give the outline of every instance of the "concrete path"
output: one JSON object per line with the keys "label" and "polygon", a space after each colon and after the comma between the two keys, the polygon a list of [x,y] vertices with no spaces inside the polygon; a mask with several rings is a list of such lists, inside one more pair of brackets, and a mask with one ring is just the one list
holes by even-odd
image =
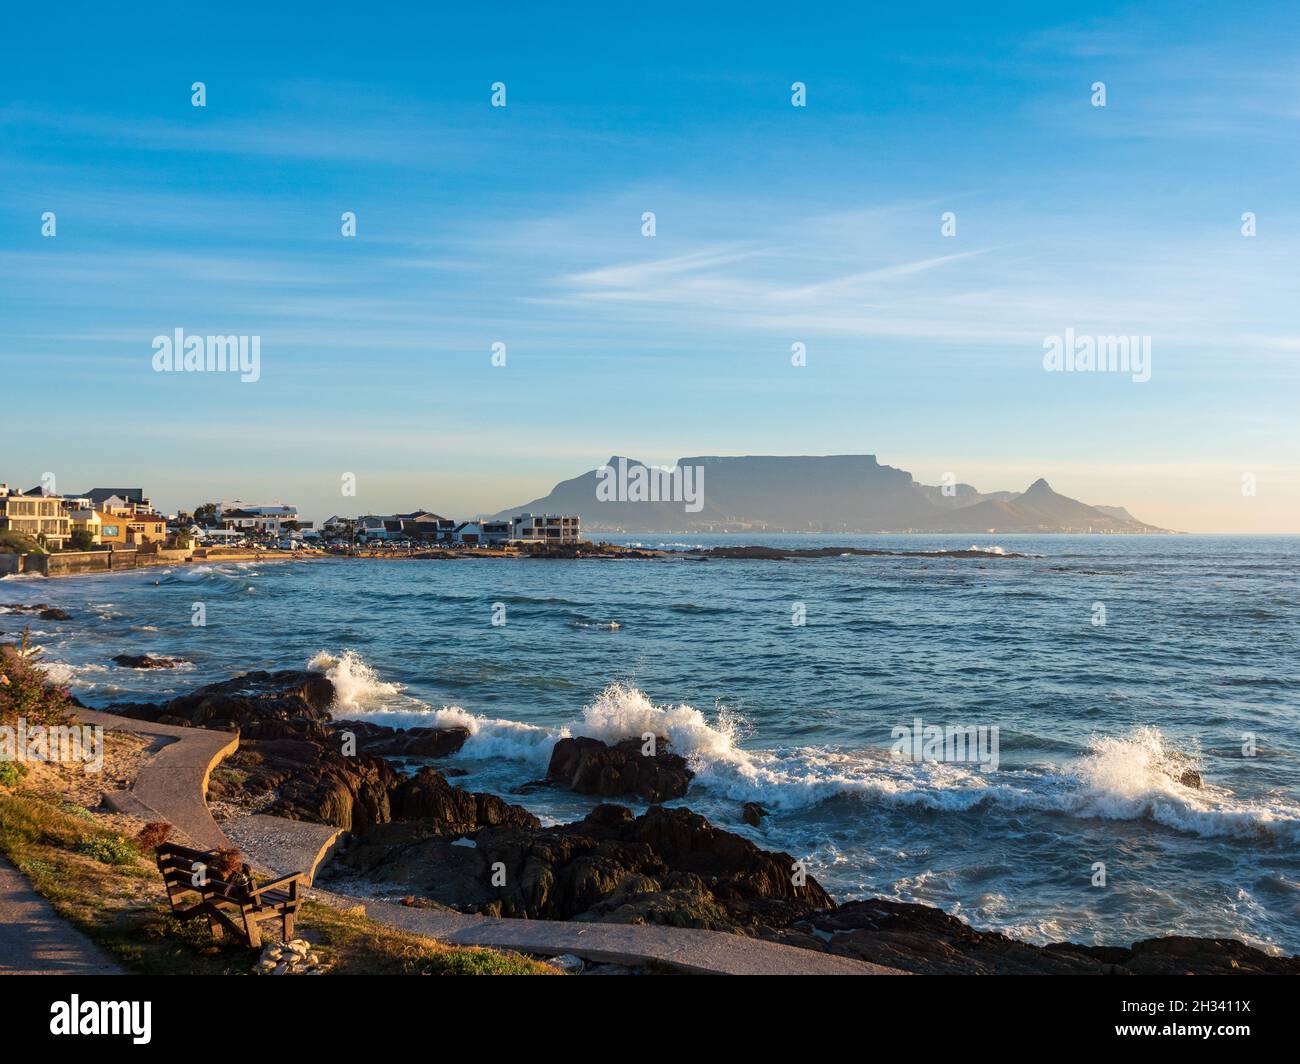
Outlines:
{"label": "concrete path", "polygon": [[107,793],[104,800],[111,807],[146,819],[167,821],[196,848],[208,850],[233,846],[211,816],[205,800],[210,773],[215,766],[238,747],[239,739],[236,733],[159,724],[86,709],[78,709],[76,719],[82,723],[102,726],[109,731],[120,731],[159,739],[166,742],[142,768],[131,791]]}
{"label": "concrete path", "polygon": [[371,920],[460,946],[478,946],[533,954],[545,957],[571,953],[593,962],[636,966],[653,961],[687,973],[726,975],[904,975],[899,970],[805,949],[762,941],[731,933],[661,926],[492,918],[418,908],[316,891],[322,901],[332,904],[363,905]]}
{"label": "concrete path", "polygon": [[265,815],[250,815],[224,822],[223,826],[226,834],[243,853],[256,870],[276,875],[286,875],[295,872],[306,872],[310,884],[313,880],[317,869],[330,853],[343,830],[332,826]]}
{"label": "concrete path", "polygon": [[83,934],[57,915],[49,903],[34,890],[28,880],[4,857],[0,856],[0,975],[40,974],[57,975],[117,975],[126,973]]}

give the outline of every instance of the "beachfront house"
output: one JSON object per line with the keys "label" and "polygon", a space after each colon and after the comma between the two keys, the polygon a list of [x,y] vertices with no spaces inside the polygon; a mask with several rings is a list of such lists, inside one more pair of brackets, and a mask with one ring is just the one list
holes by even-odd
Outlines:
{"label": "beachfront house", "polygon": [[102,543],[102,518],[99,512],[89,505],[79,506],[72,508],[67,507],[68,500],[65,500],[65,509],[70,521],[71,532],[84,531],[90,536],[90,541],[93,545]]}
{"label": "beachfront house", "polygon": [[526,545],[543,544],[573,544],[581,541],[581,520],[579,516],[569,515],[536,515],[529,513],[516,516],[509,523],[510,528],[509,537],[511,542]]}
{"label": "beachfront house", "polygon": [[200,534],[195,541],[207,546],[231,546],[243,544],[247,537],[246,533],[237,529],[229,529],[207,528],[200,528]]}
{"label": "beachfront house", "polygon": [[351,518],[347,518],[337,515],[333,515],[322,523],[320,531],[325,537],[338,538],[350,537],[356,525],[356,521]]}
{"label": "beachfront house", "polygon": [[78,508],[90,508],[103,514],[108,514],[114,516],[138,513],[154,513],[154,507],[148,498],[144,496],[142,488],[122,488],[104,487],[91,489],[84,493],[75,493],[65,497],[77,504]]}
{"label": "beachfront house", "polygon": [[355,522],[358,538],[380,540],[412,540],[431,542],[450,538],[456,526],[454,521],[428,511],[421,510],[408,513],[385,515],[361,515]]}
{"label": "beachfront house", "polygon": [[449,538],[456,526],[457,522],[428,511],[417,511],[407,514],[395,515],[401,531],[412,539],[424,542],[434,542]]}
{"label": "beachfront house", "polygon": [[460,545],[471,546],[496,546],[508,544],[510,536],[510,523],[506,521],[477,520],[464,522],[455,527],[452,534],[452,541]]}
{"label": "beachfront house", "polygon": [[354,522],[356,537],[363,540],[368,539],[383,540],[389,538],[389,530],[386,524],[393,518],[380,515],[361,515]]}
{"label": "beachfront house", "polygon": [[288,530],[285,526],[292,525],[300,529],[312,526],[310,522],[301,521],[296,506],[278,502],[263,504],[250,504],[237,500],[219,503],[215,514],[223,529],[238,531],[259,538],[279,538]]}
{"label": "beachfront house", "polygon": [[0,483],[0,532],[6,531],[29,537],[46,548],[63,549],[71,533],[71,521],[63,504],[63,496],[45,495],[36,490],[26,493]]}
{"label": "beachfront house", "polygon": [[105,511],[95,511],[99,521],[99,543],[124,548],[138,547],[153,543],[164,544],[167,537],[167,522],[163,515],[141,511],[112,513]]}

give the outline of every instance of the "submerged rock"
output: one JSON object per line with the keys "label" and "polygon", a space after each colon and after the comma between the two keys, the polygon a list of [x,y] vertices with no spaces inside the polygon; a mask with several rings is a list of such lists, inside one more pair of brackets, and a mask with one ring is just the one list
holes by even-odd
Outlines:
{"label": "submerged rock", "polygon": [[132,655],[122,654],[114,656],[111,661],[121,667],[137,669],[169,669],[184,663],[182,659],[161,656],[155,657],[146,653],[142,655]]}
{"label": "submerged rock", "polygon": [[5,609],[13,613],[33,615],[44,620],[51,620],[64,621],[72,619],[71,614],[60,608],[51,606],[43,603],[35,604],[8,603],[2,604]]}

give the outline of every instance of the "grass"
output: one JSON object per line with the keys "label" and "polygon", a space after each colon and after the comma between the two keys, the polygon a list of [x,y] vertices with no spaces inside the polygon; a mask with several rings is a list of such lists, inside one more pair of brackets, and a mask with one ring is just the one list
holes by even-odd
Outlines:
{"label": "grass", "polygon": [[[204,920],[181,922],[172,917],[155,863],[121,835],[87,821],[84,809],[54,804],[28,794],[0,792],[0,849],[59,913],[128,969],[144,974],[250,974],[260,953],[245,946],[214,941]],[[361,910],[341,911],[308,901],[301,910],[295,935],[307,939],[330,966],[330,974],[478,975],[559,974],[547,964],[519,955],[485,949],[456,947],[370,921]]]}

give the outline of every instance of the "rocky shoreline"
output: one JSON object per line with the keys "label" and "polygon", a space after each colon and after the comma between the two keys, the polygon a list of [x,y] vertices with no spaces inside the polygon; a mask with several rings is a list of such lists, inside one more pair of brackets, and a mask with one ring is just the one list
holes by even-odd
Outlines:
{"label": "rocky shoreline", "polygon": [[[249,810],[338,826],[350,833],[319,881],[360,882],[412,905],[439,906],[492,916],[671,925],[734,932],[926,974],[1157,974],[1300,973],[1300,957],[1275,957],[1235,940],[1167,936],[1120,948],[1058,943],[1040,947],[972,927],[937,909],[876,899],[838,904],[789,854],[762,848],[684,808],[652,804],[640,815],[622,804],[601,804],[575,823],[544,827],[527,809],[493,794],[475,793],[449,782],[457,773],[427,763],[456,753],[470,736],[464,728],[402,730],[332,717],[333,685],[324,675],[303,671],[255,672],[205,686],[164,703],[116,703],[102,710],[162,723],[240,731],[241,747],[214,772],[207,800],[219,809]],[[625,797],[651,803],[682,797],[690,786],[690,767],[665,741],[606,743],[582,737],[557,742],[546,778],[524,787],[562,787],[607,799]],[[751,824],[766,813],[757,805],[742,812]]]}

